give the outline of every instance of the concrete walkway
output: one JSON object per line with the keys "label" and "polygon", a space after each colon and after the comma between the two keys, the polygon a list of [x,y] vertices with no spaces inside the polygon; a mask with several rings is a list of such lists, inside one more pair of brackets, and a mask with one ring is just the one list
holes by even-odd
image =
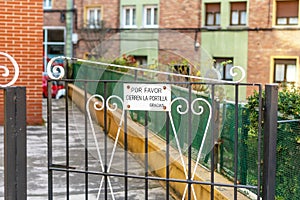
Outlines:
{"label": "concrete walkway", "polygon": [[[28,200],[41,200],[48,199],[48,182],[47,159],[47,126],[27,126],[27,162]],[[69,130],[70,134],[69,139],[69,161],[71,166],[78,170],[84,170],[85,166],[84,127],[84,115],[79,111],[75,105],[69,102]],[[52,111],[53,111],[52,123],[53,133],[53,163],[61,165],[65,165],[66,161],[66,138],[65,103],[64,99],[56,100],[53,99]],[[70,199],[79,200],[85,199],[85,178],[84,174],[70,173],[69,177],[70,183]],[[99,157],[92,132],[91,126],[88,126],[88,169],[94,171],[101,171],[101,166],[99,161]],[[132,200],[137,199],[145,199],[145,181],[141,179],[128,179],[128,199]],[[66,172],[55,172],[53,183],[54,199],[66,199]],[[113,158],[110,172],[124,173],[124,152],[122,148],[118,147]],[[4,152],[3,143],[3,126],[0,129],[0,200],[4,198],[4,161],[3,156]],[[124,199],[124,178],[120,177],[111,177],[110,179],[112,186],[115,199]],[[149,181],[149,192],[148,199],[165,199],[165,191],[157,181]],[[99,189],[101,176],[93,175],[88,175],[88,181],[89,199],[96,199]],[[140,162],[135,159],[134,156],[128,153],[128,173],[136,175],[144,175],[144,168]],[[93,124],[96,133],[102,159],[104,159],[104,143],[105,139],[101,127]],[[43,118],[47,121],[47,114],[46,99],[43,100]],[[107,137],[107,142],[108,152],[112,152],[112,149],[114,141]],[[100,199],[104,199],[104,191],[102,186]],[[109,189],[108,199],[113,199]],[[109,161],[111,153],[108,153],[107,161]]]}

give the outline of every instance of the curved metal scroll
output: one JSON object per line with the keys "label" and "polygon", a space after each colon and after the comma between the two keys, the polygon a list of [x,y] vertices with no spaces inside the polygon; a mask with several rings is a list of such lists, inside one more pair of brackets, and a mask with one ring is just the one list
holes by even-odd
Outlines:
{"label": "curved metal scroll", "polygon": [[57,80],[62,79],[65,75],[65,71],[64,67],[63,67],[59,65],[54,65],[53,67],[53,63],[54,64],[56,60],[63,59],[65,59],[65,57],[61,56],[57,57],[55,57],[50,60],[47,65],[47,73],[50,79]]}
{"label": "curved metal scroll", "polygon": [[[0,87],[7,87],[12,85],[17,81],[19,74],[19,67],[17,63],[13,57],[6,53],[2,52],[0,52],[0,55],[7,57],[13,65],[15,74],[14,74],[13,78],[9,83],[5,84],[4,85],[0,84]],[[2,77],[8,77],[9,75],[9,70],[7,66],[0,65],[0,69],[3,69],[4,70],[4,74],[3,72]]]}
{"label": "curved metal scroll", "polygon": [[[199,163],[208,131],[209,126],[212,115],[212,110],[211,106],[209,102],[203,98],[197,98],[192,101],[190,105],[186,99],[181,97],[179,97],[174,99],[171,103],[171,105],[176,101],[180,100],[184,101],[184,104],[186,104],[186,109],[182,110],[183,105],[178,105],[176,109],[179,114],[184,114],[188,113],[189,107],[190,106],[191,106],[191,112],[195,115],[199,116],[203,114],[204,110],[204,106],[198,106],[199,111],[194,108],[195,103],[200,101],[205,103],[208,107],[209,111],[209,114],[207,123],[205,127],[205,131],[203,137],[200,148],[199,148],[195,166],[193,170],[192,176],[191,179],[195,179],[194,178],[196,171],[196,169]],[[186,178],[187,180],[188,178],[188,173],[184,160],[184,158],[180,145],[177,132],[175,128],[175,127],[171,112],[169,112],[169,114],[170,120],[176,143],[180,157],[181,162],[183,167]],[[193,185],[192,186],[192,192],[195,200],[196,198],[197,200],[195,191]],[[187,186],[186,186],[183,194],[182,199],[185,199],[186,194],[187,190]]]}
{"label": "curved metal scroll", "polygon": [[[103,172],[105,171],[100,150],[97,139],[95,129],[94,129],[91,115],[89,107],[91,100],[96,98],[100,99],[100,103],[99,101],[94,102],[93,108],[98,111],[100,111],[104,109],[104,104],[105,100],[104,99],[101,95],[96,94],[91,96],[88,100],[86,104],[86,108],[91,128],[98,155],[102,171]],[[114,143],[113,149],[110,158],[109,163],[107,168],[107,172],[109,172],[111,168],[112,163],[114,156],[118,141],[121,130],[125,112],[123,108],[122,110],[122,115],[120,120],[116,137]],[[110,104],[108,103],[112,100],[111,99],[115,98],[119,100],[123,107],[123,100],[119,97],[115,95],[113,95],[108,98],[107,99],[106,104],[106,108],[110,111],[114,112],[118,109],[118,105],[115,103]],[[98,189],[97,199],[100,199],[101,191],[103,185],[104,179],[104,177],[102,177],[100,182],[99,191]],[[111,194],[112,199],[115,199],[113,189],[111,184],[110,177],[107,178]]]}

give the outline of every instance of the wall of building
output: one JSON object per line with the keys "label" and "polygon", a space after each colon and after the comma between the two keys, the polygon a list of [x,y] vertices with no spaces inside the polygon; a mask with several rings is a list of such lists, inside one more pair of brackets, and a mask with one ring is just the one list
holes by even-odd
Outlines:
{"label": "wall of building", "polygon": [[[10,54],[16,61],[19,65],[20,71],[19,77],[15,85],[20,86],[25,86],[27,94],[27,105],[23,105],[27,107],[27,120],[28,124],[43,124],[42,115],[42,90],[43,50],[43,0],[22,0],[14,1],[0,0],[0,29],[2,30],[0,33],[0,51]],[[10,63],[1,56],[0,64],[3,65],[10,66]],[[0,111],[0,121],[3,122],[3,111]],[[3,95],[2,95],[0,108],[3,109],[3,100],[2,102]],[[6,84],[7,79],[5,80],[1,78],[1,85],[3,80]],[[15,72],[11,71],[10,70],[11,75]],[[7,78],[10,79],[12,75]]]}
{"label": "wall of building", "polygon": [[[300,48],[300,42],[298,26],[281,27],[275,26],[274,22],[275,16],[275,1],[263,1],[255,0],[250,3],[249,23],[251,28],[255,28],[258,30],[249,31],[248,50],[248,82],[273,83],[274,66],[273,59],[276,58],[289,58],[298,59],[299,62]],[[300,80],[300,72],[299,64],[297,62],[297,69],[298,85]],[[260,12],[255,12],[259,9]]]}
{"label": "wall of building", "polygon": [[[201,23],[203,30],[201,33],[201,47],[209,54],[211,58],[219,57],[220,58],[227,58],[225,57],[233,58],[233,65],[242,67],[247,73],[248,63],[248,35],[247,26],[230,26],[230,2],[234,2],[226,0],[221,1],[220,8],[220,26],[215,28],[205,26],[205,3],[213,3],[218,1],[210,0],[202,0],[202,19]],[[225,95],[227,99],[234,98],[234,91],[232,87],[225,87]],[[209,73],[212,63],[210,66],[208,65],[202,67],[200,71],[204,73]],[[240,98],[245,100],[246,90],[242,90],[240,93]],[[238,72],[238,75],[232,79],[234,80],[239,80],[242,73]],[[243,80],[243,82],[247,82],[247,75]],[[249,1],[247,4],[247,8],[249,8]]]}
{"label": "wall of building", "polygon": [[[125,30],[120,30],[120,55],[124,54],[128,54],[136,56],[147,56],[147,64],[149,65],[153,64],[157,61],[158,53],[158,31],[155,29],[151,30],[151,28],[145,30],[143,26],[143,22],[144,18],[143,14],[145,5],[157,5],[159,10],[159,0],[150,0],[152,1],[146,0],[121,0],[120,5],[120,11],[119,9],[120,15],[120,28],[124,28],[122,25],[123,15],[122,17],[123,11],[123,6],[130,6],[135,5],[136,9],[136,28]],[[160,24],[157,25],[160,26]]]}
{"label": "wall of building", "polygon": [[[77,25],[78,29],[82,26],[84,18],[84,10],[85,6],[94,5],[100,5],[103,9],[102,16],[106,27],[115,29],[115,31],[109,32],[105,36],[107,40],[101,47],[114,58],[125,53],[140,56],[147,55],[149,64],[158,60],[163,63],[168,63],[168,59],[175,60],[179,57],[186,58],[192,62],[197,63],[201,63],[201,74],[205,75],[206,71],[211,67],[211,62],[207,62],[208,58],[217,57],[233,57],[234,61],[234,65],[242,66],[246,72],[246,76],[243,82],[251,82],[268,83],[272,82],[273,68],[272,59],[277,57],[284,58],[299,58],[298,42],[297,35],[299,26],[295,26],[296,29],[288,27],[288,29],[274,26],[275,13],[274,8],[275,0],[269,1],[263,1],[259,0],[247,1],[247,22],[246,26],[230,26],[230,2],[240,2],[240,0],[224,0],[220,1],[212,0],[168,0],[164,1],[154,0],[150,1],[144,0],[140,1],[136,0],[114,0],[110,1],[100,0],[74,0],[77,11]],[[216,28],[205,27],[205,3],[213,3],[216,2],[221,2],[221,26]],[[159,29],[147,30],[143,30],[143,6],[157,4],[159,9]],[[127,5],[136,5],[137,28],[133,28],[124,30],[122,26],[122,6]],[[79,40],[78,44],[74,46],[76,57],[83,57],[85,53],[90,51],[85,44],[84,39],[79,34]],[[65,24],[59,22],[59,13],[52,13],[52,20],[47,20],[47,15],[45,15],[45,24],[56,26]],[[55,6],[65,7],[64,3],[58,4],[59,0],[53,0]],[[200,48],[195,48],[196,43],[200,44]]]}
{"label": "wall of building", "polygon": [[189,69],[189,73],[195,75],[197,74],[201,61],[201,48],[196,47],[200,42],[201,35],[199,32],[198,28],[200,28],[201,17],[200,13],[201,9],[201,5],[200,1],[196,0],[192,0],[188,1],[184,0],[169,0],[167,1],[160,1],[160,27],[161,29],[159,37],[159,61],[166,65],[170,65],[170,63],[177,64],[181,64],[183,60],[187,60],[192,68],[193,69]]}
{"label": "wall of building", "polygon": [[86,39],[90,39],[92,37],[86,36],[84,34],[80,29],[84,28],[84,20],[86,19],[84,11],[88,6],[98,6],[102,8],[101,12],[102,12],[101,16],[104,22],[105,36],[106,40],[107,39],[115,40],[114,41],[112,45],[113,48],[117,48],[118,51],[119,49],[118,44],[115,39],[119,39],[115,35],[115,31],[109,31],[109,29],[114,29],[119,28],[119,10],[120,0],[109,0],[111,1],[103,0],[74,0],[74,8],[76,8],[77,12],[77,25],[75,25],[78,29],[73,31],[78,32],[78,39],[79,39],[78,43],[74,46],[75,52],[75,57],[79,57],[80,58],[84,57],[85,53],[90,52],[91,52],[91,49],[89,48],[90,44],[87,44]]}
{"label": "wall of building", "polygon": [[[61,22],[61,14],[64,14],[65,16],[65,12],[56,11],[54,12],[45,12],[43,16],[44,18],[44,26],[66,26],[65,21]],[[66,1],[54,0],[52,0],[52,9],[50,9],[47,11],[60,10],[66,9]]]}
{"label": "wall of building", "polygon": [[[300,50],[300,40],[296,38],[299,34],[298,31],[286,30],[274,30],[270,31],[265,31],[249,32],[249,48],[248,52],[249,56],[248,65],[248,82],[259,82],[264,84],[273,82],[273,76],[274,68],[272,60],[275,58],[291,58],[299,60]],[[299,82],[299,62],[298,65],[298,84]]]}
{"label": "wall of building", "polygon": [[201,5],[199,0],[166,0],[168,1],[161,0],[160,3],[160,27],[163,28],[195,28],[200,27],[200,17]]}

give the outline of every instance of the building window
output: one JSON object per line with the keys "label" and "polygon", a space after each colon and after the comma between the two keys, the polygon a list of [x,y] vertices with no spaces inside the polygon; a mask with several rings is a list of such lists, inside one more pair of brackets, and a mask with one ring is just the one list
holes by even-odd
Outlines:
{"label": "building window", "polygon": [[123,26],[128,28],[132,27],[136,27],[136,10],[135,6],[125,6],[127,7],[123,7]]}
{"label": "building window", "polygon": [[247,2],[231,2],[231,25],[246,25],[247,18],[246,3]]}
{"label": "building window", "polygon": [[100,28],[101,28],[101,8],[99,7],[91,7],[86,9],[86,27],[89,28],[93,29]]}
{"label": "building window", "polygon": [[206,12],[206,23],[205,21],[206,26],[219,26],[220,24],[220,3],[207,3],[205,4]]}
{"label": "building window", "polygon": [[299,1],[297,0],[289,0],[287,1],[276,1],[276,25],[298,25],[298,17]]}
{"label": "building window", "polygon": [[296,68],[296,59],[275,59],[274,62],[274,82],[279,83],[283,82],[292,83],[296,82],[297,71]]}
{"label": "building window", "polygon": [[220,73],[222,80],[231,80],[229,81],[233,80],[233,78],[231,74],[230,75],[230,71],[233,66],[233,58],[214,58],[215,61],[214,66]]}
{"label": "building window", "polygon": [[43,8],[46,9],[51,9],[52,7],[52,0],[44,0],[43,3]]}
{"label": "building window", "polygon": [[144,27],[149,28],[154,28],[158,27],[158,7],[156,6],[145,6],[144,9]]}
{"label": "building window", "polygon": [[62,56],[64,55],[65,39],[65,29],[52,29],[45,28],[44,31],[44,40],[43,44],[44,50],[44,71],[46,71],[47,64],[53,57]]}
{"label": "building window", "polygon": [[137,65],[137,66],[142,67],[146,67],[148,65],[147,62],[147,56],[134,56],[135,61],[136,59]]}

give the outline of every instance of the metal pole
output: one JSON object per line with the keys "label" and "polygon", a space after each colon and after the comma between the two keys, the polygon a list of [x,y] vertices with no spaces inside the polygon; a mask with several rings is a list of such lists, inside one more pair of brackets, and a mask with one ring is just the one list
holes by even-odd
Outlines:
{"label": "metal pole", "polygon": [[27,164],[26,151],[27,153],[26,144],[26,87],[10,87],[4,89],[4,115],[5,119],[4,124],[4,180],[5,200],[17,200],[27,199]]}
{"label": "metal pole", "polygon": [[277,129],[277,123],[278,101],[278,85],[270,84],[265,86],[265,99],[264,132],[264,155],[263,178],[263,200],[275,200],[275,194],[276,162],[276,151]]}

